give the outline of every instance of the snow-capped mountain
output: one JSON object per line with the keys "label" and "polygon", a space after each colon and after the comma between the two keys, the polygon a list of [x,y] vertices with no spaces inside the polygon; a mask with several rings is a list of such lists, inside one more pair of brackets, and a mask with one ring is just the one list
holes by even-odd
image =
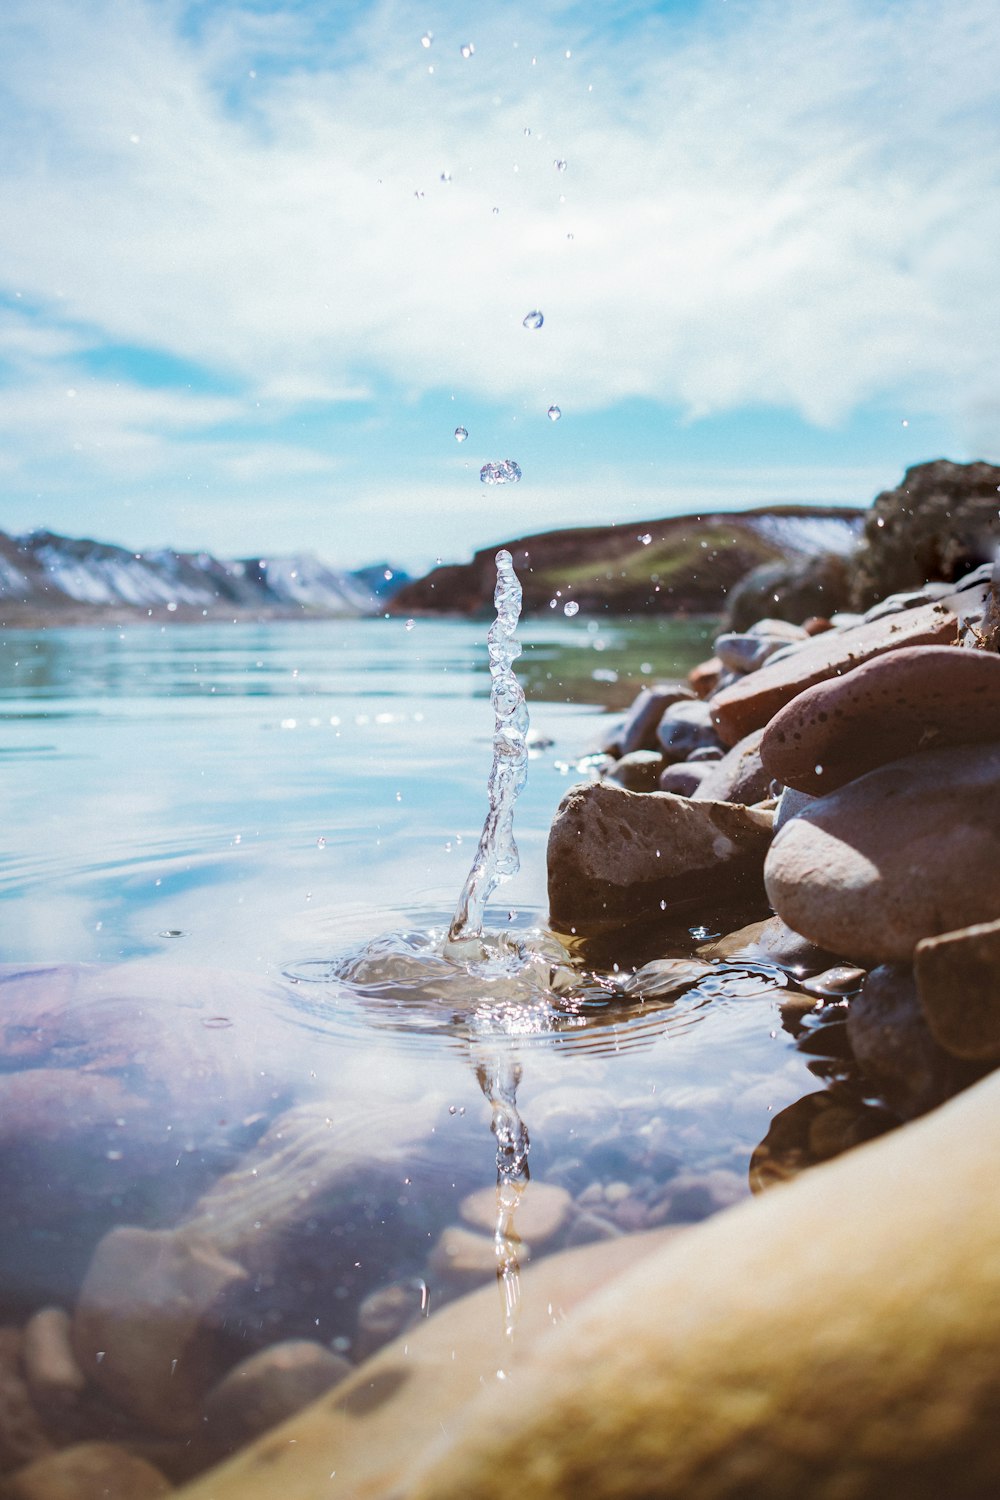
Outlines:
{"label": "snow-capped mountain", "polygon": [[226,560],[205,553],[185,554],[165,549],[138,554],[114,545],[38,531],[17,538],[0,532],[0,604],[55,611],[69,607],[144,609],[158,614],[164,610],[188,616],[221,613],[232,607],[240,612],[293,615],[359,616],[379,613],[387,596],[408,579],[405,574],[381,564],[354,572],[331,568],[312,555]]}

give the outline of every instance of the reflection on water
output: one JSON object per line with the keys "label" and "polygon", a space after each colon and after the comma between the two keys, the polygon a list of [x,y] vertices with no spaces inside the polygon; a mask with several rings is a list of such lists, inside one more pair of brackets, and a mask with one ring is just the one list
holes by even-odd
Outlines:
{"label": "reflection on water", "polygon": [[778,969],[751,960],[706,961],[698,945],[757,913],[689,913],[587,949],[547,930],[544,918],[544,846],[553,811],[571,778],[563,771],[601,730],[597,703],[575,703],[561,664],[608,660],[593,644],[617,633],[613,660],[669,676],[702,655],[701,639],[561,620],[522,626],[534,725],[543,741],[517,809],[522,866],[473,963],[447,955],[446,928],[480,828],[492,722],[479,625],[385,622],[32,633],[11,638],[0,674],[0,743],[9,790],[0,873],[0,1182],[6,1217],[0,1248],[0,1322],[19,1329],[37,1310],[57,1305],[70,1315],[88,1392],[71,1421],[73,1439],[123,1434],[131,1441],[170,1438],[174,1478],[214,1460],[202,1422],[214,1384],[243,1355],[291,1338],[311,1340],[356,1361],[417,1318],[500,1272],[505,1330],[516,1329],[518,1268],[533,1256],[642,1229],[692,1222],[749,1193],[748,1168],[763,1182],[767,1159],[800,1162],[834,1130],[793,1113],[818,1083],[850,1088],[835,1029]]}

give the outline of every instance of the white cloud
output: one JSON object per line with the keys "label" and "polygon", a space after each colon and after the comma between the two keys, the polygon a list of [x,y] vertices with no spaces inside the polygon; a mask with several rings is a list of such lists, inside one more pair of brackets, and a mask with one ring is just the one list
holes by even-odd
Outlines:
{"label": "white cloud", "polygon": [[[400,3],[373,7],[359,32],[306,35],[290,13],[265,19],[223,9],[195,46],[181,34],[181,7],[136,1],[7,0],[0,35],[21,123],[1,171],[6,223],[0,275],[7,284],[117,339],[155,345],[281,391],[354,392],[372,371],[411,391],[457,386],[501,399],[536,396],[556,384],[579,411],[635,394],[681,404],[697,415],[755,401],[791,406],[816,423],[835,422],[860,401],[890,394],[931,405],[972,399],[996,381],[1000,298],[992,260],[1000,226],[1000,146],[994,129],[1000,47],[993,0],[802,6],[786,0],[708,9],[683,29],[585,37],[575,13],[508,7],[475,25],[476,55],[460,58],[468,17],[439,6],[432,49],[419,47],[426,12]],[[535,304],[546,311],[545,330],[529,336],[519,320]]]}

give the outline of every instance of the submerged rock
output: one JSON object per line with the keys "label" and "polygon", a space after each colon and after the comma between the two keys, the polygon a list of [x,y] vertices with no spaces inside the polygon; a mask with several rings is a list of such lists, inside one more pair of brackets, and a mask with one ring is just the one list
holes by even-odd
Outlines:
{"label": "submerged rock", "polygon": [[668,905],[707,895],[717,896],[738,890],[756,894],[771,833],[771,813],[731,804],[688,800],[668,793],[632,794],[604,782],[575,786],[563,798],[550,831],[548,846],[548,889],[552,924],[558,929],[594,933],[629,924]]}
{"label": "submerged rock", "polygon": [[860,963],[909,960],[918,941],[978,921],[990,921],[1000,909],[1000,742],[989,745],[923,752],[881,767],[814,802],[777,832],[764,868],[765,885],[774,909],[788,925],[822,947]]}
{"label": "submerged rock", "polygon": [[235,1365],[208,1394],[203,1407],[203,1435],[218,1449],[231,1450],[250,1441],[300,1410],[336,1385],[352,1372],[353,1366],[345,1359],[317,1342],[309,1340],[291,1340],[272,1345]]}
{"label": "submerged rock", "polygon": [[117,1445],[103,1442],[87,1442],[74,1445],[37,1460],[18,1471],[3,1487],[3,1500],[156,1500],[172,1492],[172,1485],[152,1464]]}
{"label": "submerged rock", "polygon": [[821,796],[874,768],[922,749],[1000,740],[1000,655],[955,647],[915,646],[886,653],[849,672],[806,689],[770,720],[759,744],[764,767],[772,777],[805,793]]}

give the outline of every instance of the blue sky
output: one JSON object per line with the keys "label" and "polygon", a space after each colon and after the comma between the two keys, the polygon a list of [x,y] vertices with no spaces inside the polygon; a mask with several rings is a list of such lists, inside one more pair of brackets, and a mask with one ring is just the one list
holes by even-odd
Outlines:
{"label": "blue sky", "polygon": [[[1000,459],[1000,27],[995,0],[705,0],[655,5],[330,3],[314,0],[3,0],[0,24],[0,527],[17,532],[40,526],[146,548],[165,544],[232,555],[309,550],[345,567],[387,557],[415,568],[524,531],[782,500],[866,503],[910,464],[938,456]],[[481,464],[506,456],[522,466],[520,485],[489,490],[477,480]],[[537,307],[543,327],[521,326]]]}

